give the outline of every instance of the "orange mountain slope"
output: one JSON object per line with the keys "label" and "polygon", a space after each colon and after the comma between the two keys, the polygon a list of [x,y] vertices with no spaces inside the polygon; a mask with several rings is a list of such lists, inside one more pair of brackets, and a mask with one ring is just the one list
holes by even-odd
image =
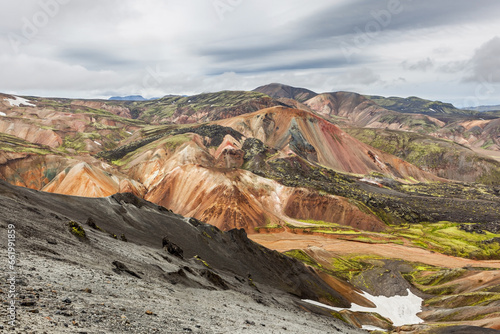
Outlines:
{"label": "orange mountain slope", "polygon": [[367,145],[348,135],[335,125],[307,111],[280,107],[273,107],[256,112],[216,122],[221,125],[230,127],[240,132],[247,138],[257,138],[269,146],[286,153],[293,152],[311,161],[338,171],[364,175],[373,172],[379,172],[399,179],[411,178],[421,181],[439,180],[434,175],[427,173],[408,163],[389,154],[384,153]]}

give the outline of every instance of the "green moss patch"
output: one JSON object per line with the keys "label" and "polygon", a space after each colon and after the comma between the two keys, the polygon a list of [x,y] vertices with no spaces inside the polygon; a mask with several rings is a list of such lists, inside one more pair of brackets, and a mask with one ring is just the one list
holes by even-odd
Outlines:
{"label": "green moss patch", "polygon": [[81,225],[74,221],[71,221],[67,223],[67,225],[71,233],[75,236],[81,240],[88,240],[87,236],[85,231]]}

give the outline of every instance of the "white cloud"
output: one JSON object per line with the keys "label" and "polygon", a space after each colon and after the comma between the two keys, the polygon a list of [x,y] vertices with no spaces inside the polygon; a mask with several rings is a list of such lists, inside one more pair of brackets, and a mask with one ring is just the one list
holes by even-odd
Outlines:
{"label": "white cloud", "polygon": [[405,70],[416,71],[421,71],[425,72],[430,69],[434,68],[434,62],[428,57],[425,59],[414,62],[406,61],[402,61],[401,65]]}
{"label": "white cloud", "polygon": [[[30,20],[43,9],[38,0],[4,3],[0,12],[0,30],[5,38],[0,38],[0,91],[22,94],[62,96],[101,97],[107,94],[143,94],[150,97],[173,93],[186,94],[223,89],[251,89],[271,81],[306,87],[320,92],[335,89],[351,89],[364,93],[418,95],[428,98],[458,100],[460,95],[474,95],[475,83],[460,83],[466,75],[470,82],[485,74],[493,74],[493,82],[497,82],[498,58],[489,57],[495,51],[494,32],[500,31],[500,24],[493,14],[500,4],[481,1],[481,6],[473,6],[468,2],[444,0],[430,6],[417,2],[404,1],[404,12],[392,17],[390,24],[357,51],[350,62],[344,57],[339,46],[342,41],[352,41],[355,27],[363,27],[373,19],[371,10],[384,10],[388,4],[348,0],[336,1],[277,0],[272,2],[261,0],[217,0],[232,6],[221,15],[213,0],[174,1],[150,0],[68,1],[36,34],[15,53],[6,37],[12,32],[22,36],[23,19]],[[408,70],[402,76],[402,66]],[[491,41],[481,48],[481,43]]]}

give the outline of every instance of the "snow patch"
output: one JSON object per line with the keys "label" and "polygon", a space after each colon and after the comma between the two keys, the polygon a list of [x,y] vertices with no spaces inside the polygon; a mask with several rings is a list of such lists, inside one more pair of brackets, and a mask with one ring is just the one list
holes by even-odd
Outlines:
{"label": "snow patch", "polygon": [[0,116],[4,116],[3,117],[7,116],[5,113],[1,112],[0,111]]}
{"label": "snow patch", "polygon": [[382,186],[380,182],[376,179],[368,178],[363,178],[359,180],[362,182],[363,182],[379,186]]}
{"label": "snow patch", "polygon": [[407,288],[408,296],[395,296],[391,297],[379,296],[373,296],[365,292],[361,295],[372,302],[377,306],[374,308],[364,307],[353,303],[350,309],[332,307],[312,300],[302,300],[305,302],[318,306],[334,310],[338,312],[342,310],[348,310],[354,312],[374,312],[384,317],[388,318],[392,321],[394,326],[399,326],[413,324],[418,324],[424,321],[418,317],[417,314],[422,311],[422,306],[423,299],[415,295]]}
{"label": "snow patch", "polygon": [[20,97],[14,96],[13,95],[14,99],[9,99],[5,98],[4,100],[9,102],[11,106],[15,106],[19,107],[21,105],[36,107],[36,105],[29,102],[31,101],[28,100]]}
{"label": "snow patch", "polygon": [[430,111],[435,112],[436,112],[434,109],[430,108],[429,109]]}
{"label": "snow patch", "polygon": [[383,331],[386,332],[387,330],[374,326],[368,325],[364,325],[363,324],[362,329],[370,331],[375,331],[375,330],[379,331]]}
{"label": "snow patch", "polygon": [[94,143],[100,146],[102,146],[102,144],[96,141],[94,141]]}
{"label": "snow patch", "polygon": [[125,132],[131,135],[134,133],[127,131]]}

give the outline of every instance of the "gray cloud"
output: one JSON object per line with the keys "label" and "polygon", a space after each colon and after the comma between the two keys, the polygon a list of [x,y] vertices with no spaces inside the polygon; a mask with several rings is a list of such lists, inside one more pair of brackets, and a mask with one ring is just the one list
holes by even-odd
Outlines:
{"label": "gray cloud", "polygon": [[348,82],[346,83],[353,84],[370,85],[380,81],[381,77],[372,70],[368,68],[359,68],[348,71],[340,75],[338,79],[339,83]]}
{"label": "gray cloud", "polygon": [[425,72],[430,69],[434,67],[434,62],[429,58],[425,58],[427,59],[420,60],[414,63],[407,61],[402,62],[401,65],[405,70],[417,71],[421,71]]}
{"label": "gray cloud", "polygon": [[468,62],[469,61],[453,61],[443,64],[437,69],[441,72],[451,74],[462,72],[466,69]]}
{"label": "gray cloud", "polygon": [[488,83],[500,83],[500,37],[497,36],[481,46],[475,53],[470,61],[471,69],[471,74],[466,77],[465,81],[471,82]]}
{"label": "gray cloud", "polygon": [[[497,52],[495,39],[481,47],[481,43],[492,39],[500,27],[496,15],[500,9],[500,2],[493,0],[468,1],[464,0],[419,1],[401,0],[396,12],[387,6],[390,1],[332,0],[253,0],[234,2],[230,10],[220,16],[212,1],[196,0],[182,2],[173,0],[106,0],[70,1],[59,8],[58,12],[14,53],[8,36],[13,33],[21,36],[24,22],[43,10],[39,0],[2,2],[0,13],[0,92],[6,92],[87,97],[139,93],[149,96],[159,96],[171,93],[188,94],[221,89],[251,89],[270,82],[281,82],[320,91],[328,91],[335,87],[382,95],[417,95],[438,99],[458,99],[459,95],[474,94],[475,82],[485,75],[492,75],[493,82],[498,82],[498,64],[492,56]],[[443,91],[444,84],[439,74],[446,78],[447,91]]]}

